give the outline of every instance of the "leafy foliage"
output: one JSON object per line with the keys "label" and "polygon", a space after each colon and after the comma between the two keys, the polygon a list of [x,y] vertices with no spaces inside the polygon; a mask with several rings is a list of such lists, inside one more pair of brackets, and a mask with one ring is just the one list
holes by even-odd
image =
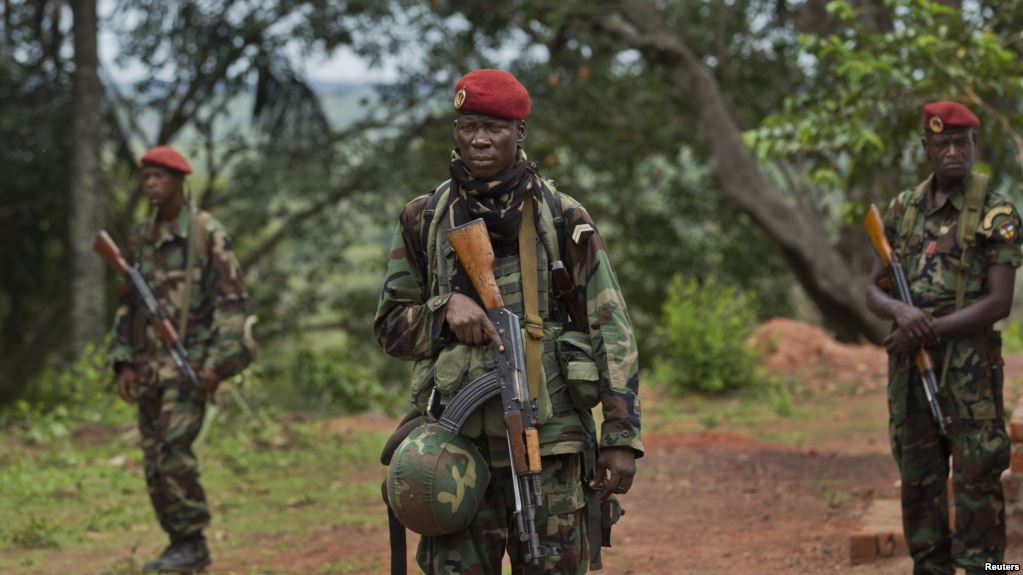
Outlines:
{"label": "leafy foliage", "polygon": [[753,293],[730,287],[720,285],[711,278],[701,282],[694,278],[686,278],[679,274],[673,278],[663,308],[662,321],[657,333],[658,356],[654,363],[653,378],[674,393],[693,392],[721,393],[751,387],[761,382],[757,369],[757,355],[745,344],[755,324],[756,305]]}

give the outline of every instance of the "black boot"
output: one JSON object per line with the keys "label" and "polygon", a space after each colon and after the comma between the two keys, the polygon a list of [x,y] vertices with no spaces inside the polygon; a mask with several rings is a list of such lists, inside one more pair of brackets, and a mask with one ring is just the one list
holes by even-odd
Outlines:
{"label": "black boot", "polygon": [[210,565],[211,561],[205,538],[201,533],[197,535],[172,541],[171,545],[166,549],[160,557],[145,564],[144,571],[149,571],[179,573],[192,573],[201,570]]}

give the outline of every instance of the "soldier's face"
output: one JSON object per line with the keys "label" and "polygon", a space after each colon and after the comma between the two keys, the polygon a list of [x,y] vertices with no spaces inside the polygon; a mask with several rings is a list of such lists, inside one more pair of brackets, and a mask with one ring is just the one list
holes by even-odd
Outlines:
{"label": "soldier's face", "polygon": [[463,114],[455,120],[454,134],[460,153],[470,172],[477,178],[488,179],[500,174],[515,162],[518,145],[524,141],[526,133],[525,123],[521,121],[506,120],[478,114]]}
{"label": "soldier's face", "polygon": [[144,166],[142,170],[143,191],[153,205],[160,205],[166,202],[177,194],[181,193],[183,177],[174,171],[158,166]]}
{"label": "soldier's face", "polygon": [[923,140],[923,146],[929,160],[932,169],[940,178],[959,179],[965,177],[970,171],[974,162],[975,143],[976,139],[975,131],[971,129],[961,129],[926,135]]}

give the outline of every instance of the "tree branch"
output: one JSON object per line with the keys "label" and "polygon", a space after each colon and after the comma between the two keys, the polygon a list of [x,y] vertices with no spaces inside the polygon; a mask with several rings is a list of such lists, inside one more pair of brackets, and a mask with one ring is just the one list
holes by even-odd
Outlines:
{"label": "tree branch", "polygon": [[820,309],[828,325],[841,339],[852,340],[866,334],[878,341],[884,335],[885,327],[867,310],[863,295],[867,280],[866,270],[851,272],[837,251],[826,243],[824,230],[819,218],[802,216],[801,211],[790,204],[785,195],[763,172],[743,141],[741,132],[725,103],[725,98],[713,76],[697,55],[693,53],[679,32],[670,26],[650,3],[644,0],[605,0],[610,13],[599,21],[602,27],[642,53],[651,62],[664,66],[680,99],[693,108],[698,119],[700,136],[708,151],[711,167],[721,191],[736,208],[748,215],[776,244],[801,284]]}

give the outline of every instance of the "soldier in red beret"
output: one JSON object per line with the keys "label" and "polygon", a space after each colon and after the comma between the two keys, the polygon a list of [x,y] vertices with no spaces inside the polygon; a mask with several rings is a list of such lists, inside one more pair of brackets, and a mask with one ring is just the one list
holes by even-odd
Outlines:
{"label": "soldier in red beret", "polygon": [[[386,352],[396,358],[415,361],[412,390],[416,410],[431,417],[469,382],[468,375],[489,371],[485,357],[502,343],[460,261],[453,255],[446,231],[478,218],[484,219],[495,256],[495,275],[506,305],[518,315],[530,341],[524,341],[526,369],[538,415],[543,501],[535,522],[543,558],[527,562],[522,519],[515,514],[516,489],[508,465],[508,445],[500,398],[492,399],[472,415],[462,429],[490,464],[490,480],[471,524],[462,531],[422,536],[417,559],[425,574],[469,573],[500,574],[506,548],[515,573],[574,574],[600,567],[600,545],[621,512],[615,495],[629,492],[635,472],[635,459],[642,456],[637,348],[632,325],[604,242],[588,213],[576,200],[560,192],[528,162],[523,146],[531,104],[529,94],[513,75],[499,70],[477,70],[462,77],[454,87],[454,147],[449,168],[451,179],[406,205],[400,216],[374,326],[376,337]],[[576,289],[558,294],[551,274],[563,263]],[[600,404],[605,418],[598,438],[591,409]],[[440,502],[428,502],[442,513],[451,509]],[[458,478],[469,471],[457,468]]]}
{"label": "soldier in red beret", "polygon": [[[1020,218],[1016,208],[992,186],[987,175],[972,171],[979,120],[965,105],[949,100],[924,105],[922,146],[933,172],[923,183],[896,196],[884,217],[886,234],[905,270],[913,305],[904,304],[876,285],[885,272],[876,260],[867,292],[867,305],[877,316],[894,322],[892,332],[884,341],[890,355],[889,380],[890,436],[892,452],[899,467],[905,537],[918,574],[953,575],[957,567],[972,575],[985,572],[985,563],[1001,564],[1006,544],[1005,509],[1000,476],[1009,464],[1010,444],[1004,422],[1001,339],[993,324],[1011,312],[1016,268],[1021,265]],[[930,412],[921,380],[910,358],[922,346],[932,353],[939,377],[939,404],[951,421],[944,436]],[[951,456],[956,525],[950,530],[946,486]]]}
{"label": "soldier in red beret", "polygon": [[183,192],[184,179],[192,170],[187,160],[172,147],[160,146],[148,150],[140,159],[144,192],[151,202],[152,216],[132,230],[125,256],[137,268],[169,316],[186,348],[191,365],[200,378],[199,390],[185,380],[166,352],[159,337],[146,325],[141,304],[128,295],[121,297],[116,314],[110,357],[120,395],[126,402],[137,403],[147,489],[161,527],[169,534],[170,544],[159,558],[144,565],[147,571],[191,572],[209,566],[210,558],[203,531],[208,526],[210,517],[192,445],[203,423],[206,396],[213,394],[222,380],[238,372],[251,356],[244,343],[247,297],[242,273],[223,225],[206,212],[189,205]]}

